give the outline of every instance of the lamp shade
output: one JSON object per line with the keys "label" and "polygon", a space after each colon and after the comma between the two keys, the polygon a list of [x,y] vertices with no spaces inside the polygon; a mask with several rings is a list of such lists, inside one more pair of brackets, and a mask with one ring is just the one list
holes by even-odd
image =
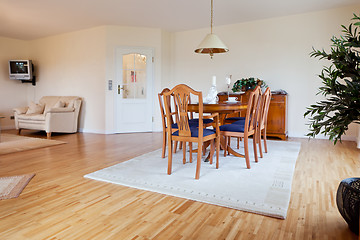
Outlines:
{"label": "lamp shade", "polygon": [[225,44],[220,40],[218,36],[212,33],[210,33],[206,35],[206,36],[195,51],[195,53],[210,54],[210,56],[213,56],[214,53],[221,53],[228,52],[229,50]]}

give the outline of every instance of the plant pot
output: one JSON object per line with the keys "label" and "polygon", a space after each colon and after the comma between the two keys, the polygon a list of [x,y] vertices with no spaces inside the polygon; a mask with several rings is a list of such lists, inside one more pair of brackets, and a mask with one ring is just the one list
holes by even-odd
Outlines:
{"label": "plant pot", "polygon": [[342,180],[338,187],[336,199],[338,209],[343,218],[347,222],[349,227],[351,231],[358,235],[359,233],[359,223],[360,189],[360,178],[349,178]]}

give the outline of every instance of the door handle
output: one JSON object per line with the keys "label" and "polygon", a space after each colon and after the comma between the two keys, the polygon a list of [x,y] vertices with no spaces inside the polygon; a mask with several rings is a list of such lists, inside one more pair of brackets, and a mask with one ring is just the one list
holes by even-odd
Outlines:
{"label": "door handle", "polygon": [[124,86],[120,87],[122,86],[118,85],[118,94],[122,93],[121,92],[122,89],[124,91],[125,90]]}

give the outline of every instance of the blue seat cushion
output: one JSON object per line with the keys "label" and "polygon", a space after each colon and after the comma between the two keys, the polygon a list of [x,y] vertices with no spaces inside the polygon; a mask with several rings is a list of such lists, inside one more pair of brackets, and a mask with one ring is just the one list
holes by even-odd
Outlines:
{"label": "blue seat cushion", "polygon": [[[189,121],[189,126],[192,127],[198,127],[198,121],[196,122],[192,122],[190,119]],[[178,124],[176,123],[174,123],[170,126],[173,128],[178,129]]]}
{"label": "blue seat cushion", "polygon": [[245,125],[245,119],[241,120],[238,120],[238,121],[231,123],[234,124],[240,124]]}
{"label": "blue seat cushion", "polygon": [[[189,123],[190,125],[194,124],[198,124],[199,123],[199,119],[197,118],[193,119],[189,119]],[[203,119],[203,124],[208,124],[213,122],[215,120],[211,119]]]}
{"label": "blue seat cushion", "polygon": [[[199,135],[199,129],[195,127],[190,127],[191,135],[191,137],[198,137]],[[203,129],[203,135],[204,137],[207,136],[214,134],[215,134],[215,130],[209,129]],[[179,131],[177,131],[173,133],[173,136],[179,136]]]}
{"label": "blue seat cushion", "polygon": [[234,123],[232,124],[227,124],[220,126],[220,131],[237,132],[244,132],[244,125],[238,124],[234,124]]}
{"label": "blue seat cushion", "polygon": [[241,120],[245,120],[245,117],[228,117],[230,118],[226,118],[225,120],[236,121]]}

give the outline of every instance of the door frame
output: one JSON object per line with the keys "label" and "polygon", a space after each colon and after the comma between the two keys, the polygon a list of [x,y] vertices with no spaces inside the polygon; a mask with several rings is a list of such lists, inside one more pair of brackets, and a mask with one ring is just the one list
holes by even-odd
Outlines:
{"label": "door frame", "polygon": [[154,82],[155,84],[154,78],[155,74],[154,55],[154,47],[148,47],[126,46],[117,46],[114,50],[114,72],[115,80],[113,86],[114,102],[113,107],[114,105],[114,133],[126,133],[120,131],[118,118],[119,114],[119,98],[122,96],[118,94],[117,86],[120,84],[120,80],[123,77],[118,75],[123,72],[118,70],[117,66],[119,65],[118,58],[118,51],[125,51],[129,50],[129,52],[136,52],[140,53],[143,51],[149,51],[151,55],[151,73],[149,81],[149,91],[148,89],[149,95],[146,99],[147,99],[151,102],[150,106],[151,108],[150,110],[152,122],[151,123],[151,130],[146,132],[153,132],[154,128]]}

